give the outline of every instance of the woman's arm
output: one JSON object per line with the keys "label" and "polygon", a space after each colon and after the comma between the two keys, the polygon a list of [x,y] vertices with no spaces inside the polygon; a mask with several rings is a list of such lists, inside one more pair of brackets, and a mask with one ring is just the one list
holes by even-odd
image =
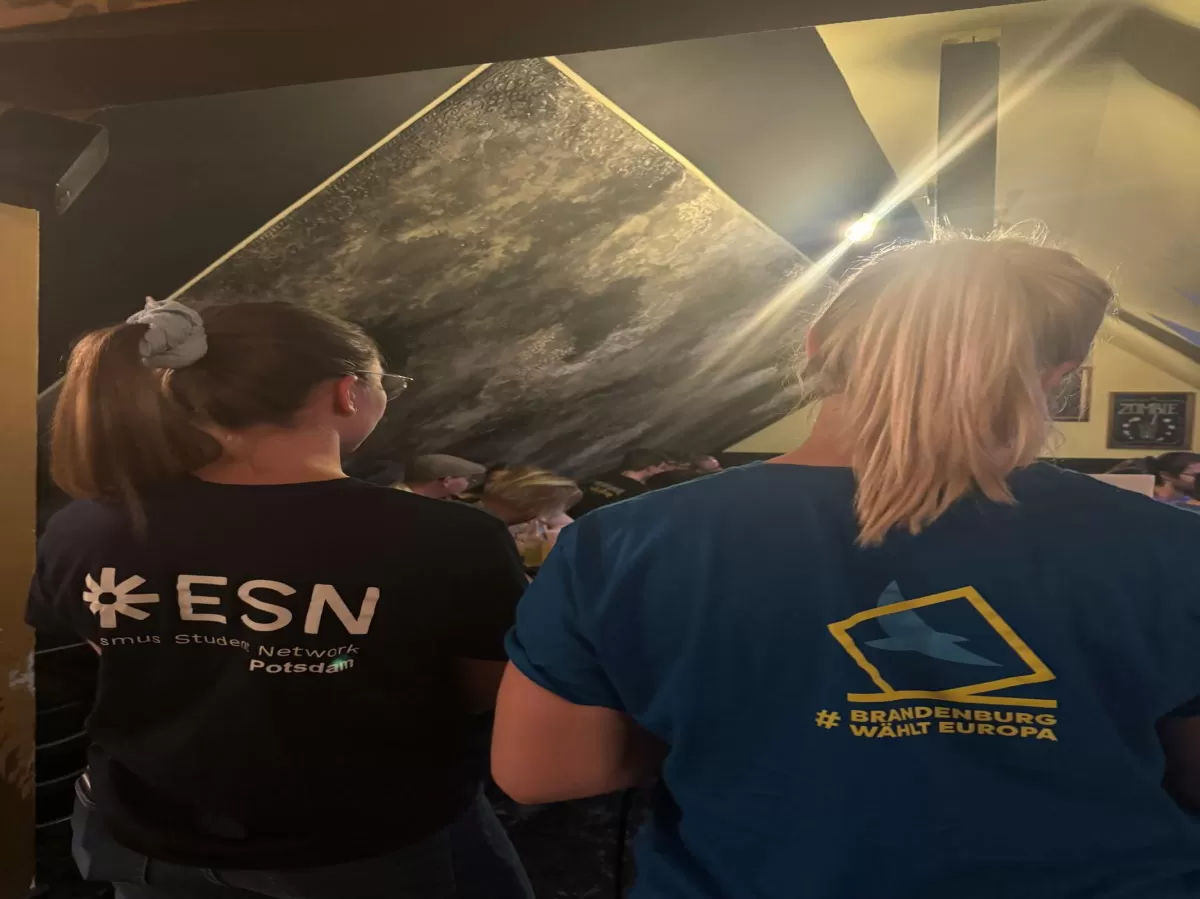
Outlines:
{"label": "woman's arm", "polygon": [[610,793],[638,785],[655,775],[666,753],[666,747],[623,713],[605,707],[576,705],[538,686],[512,665],[508,666],[500,689],[492,745],[492,771],[497,784],[514,800],[527,804],[552,802]]}

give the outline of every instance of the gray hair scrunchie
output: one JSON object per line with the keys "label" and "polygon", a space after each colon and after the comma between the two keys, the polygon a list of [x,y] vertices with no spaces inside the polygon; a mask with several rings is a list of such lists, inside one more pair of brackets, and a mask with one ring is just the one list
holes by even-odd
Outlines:
{"label": "gray hair scrunchie", "polygon": [[202,319],[197,311],[174,300],[157,301],[147,296],[145,308],[127,319],[127,324],[141,324],[149,326],[140,342],[139,349],[143,364],[150,368],[179,369],[192,365],[205,356],[208,349],[207,338]]}

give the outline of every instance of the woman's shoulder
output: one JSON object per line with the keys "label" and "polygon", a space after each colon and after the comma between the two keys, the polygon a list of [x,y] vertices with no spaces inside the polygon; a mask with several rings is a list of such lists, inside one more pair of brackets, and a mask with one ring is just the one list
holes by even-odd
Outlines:
{"label": "woman's shoulder", "polygon": [[1119,487],[1095,477],[1041,463],[1019,473],[1014,480],[1018,501],[1034,504],[1048,503],[1071,509],[1081,515],[1090,516],[1101,524],[1134,523],[1139,527],[1200,528],[1200,518],[1183,514],[1186,510],[1175,504],[1167,503],[1135,491]]}
{"label": "woman's shoulder", "polygon": [[1019,525],[1057,549],[1063,559],[1085,559],[1098,568],[1179,570],[1174,560],[1192,555],[1200,541],[1200,515],[1131,490],[1119,487],[1090,476],[1042,464],[1023,472],[1013,481]]}
{"label": "woman's shoulder", "polygon": [[47,521],[38,540],[38,555],[45,560],[70,557],[74,558],[86,556],[93,551],[101,551],[132,540],[135,533],[132,517],[126,507],[117,501],[79,499],[71,501],[54,513]]}
{"label": "woman's shoulder", "polygon": [[115,525],[125,525],[131,520],[127,508],[119,502],[99,499],[73,499],[49,517],[42,538],[77,534],[99,527],[107,529]]}

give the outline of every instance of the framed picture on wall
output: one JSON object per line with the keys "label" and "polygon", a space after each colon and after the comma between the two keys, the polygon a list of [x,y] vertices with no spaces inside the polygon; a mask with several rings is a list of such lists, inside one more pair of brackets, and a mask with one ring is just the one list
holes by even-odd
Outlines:
{"label": "framed picture on wall", "polygon": [[1090,420],[1092,368],[1089,364],[1078,368],[1064,379],[1057,390],[1049,398],[1049,408],[1052,420],[1060,422],[1086,422]]}
{"label": "framed picture on wall", "polygon": [[1161,451],[1184,450],[1191,448],[1195,394],[1191,393],[1111,393],[1110,398],[1110,415],[1107,446],[1111,449],[1144,449]]}

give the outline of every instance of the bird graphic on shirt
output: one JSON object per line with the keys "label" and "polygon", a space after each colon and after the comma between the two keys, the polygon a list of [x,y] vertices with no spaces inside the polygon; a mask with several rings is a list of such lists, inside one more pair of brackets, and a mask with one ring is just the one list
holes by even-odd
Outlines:
{"label": "bird graphic on shirt", "polygon": [[[937,631],[923,620],[916,611],[909,610],[882,615],[875,619],[887,637],[882,639],[867,641],[866,645],[880,650],[915,652],[937,660],[967,665],[999,667],[998,663],[968,650],[959,645],[968,641],[965,637]],[[897,584],[893,581],[882,592],[876,605],[881,608],[904,600]]]}

